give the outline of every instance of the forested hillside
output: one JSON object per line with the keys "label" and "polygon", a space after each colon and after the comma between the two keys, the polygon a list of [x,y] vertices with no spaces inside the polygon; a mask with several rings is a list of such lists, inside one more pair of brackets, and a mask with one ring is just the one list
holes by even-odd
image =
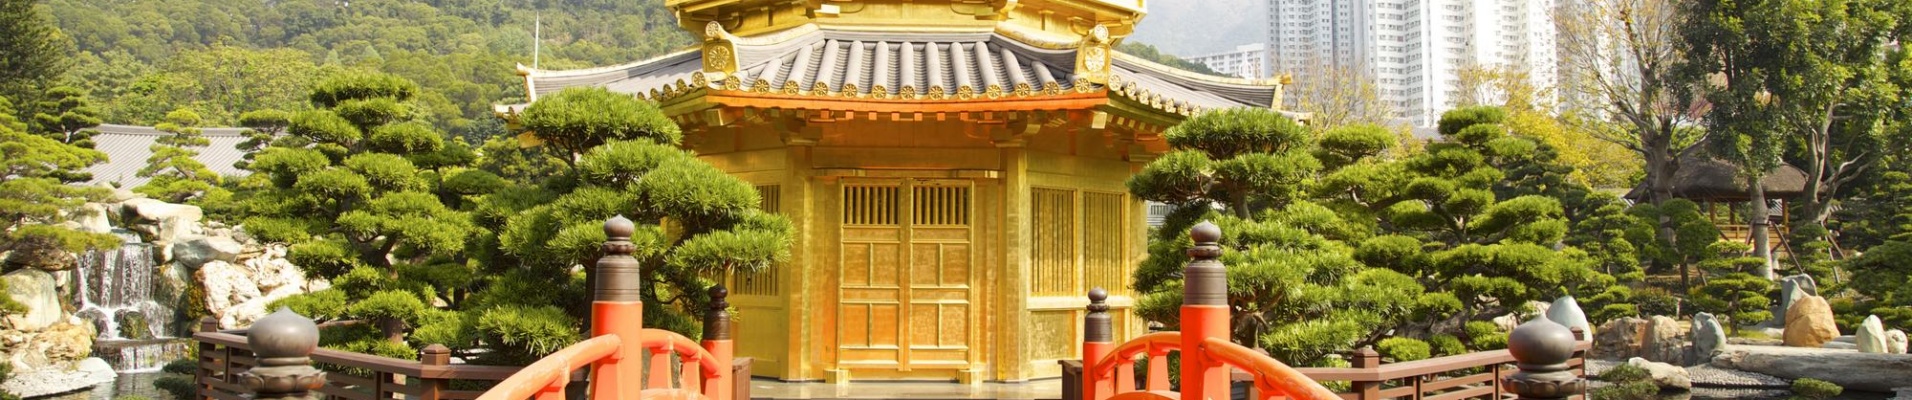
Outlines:
{"label": "forested hillside", "polygon": [[176,107],[186,107],[204,116],[206,125],[231,126],[244,111],[270,108],[293,110],[310,108],[304,98],[311,83],[340,71],[359,69],[392,73],[418,82],[422,89],[416,101],[423,118],[461,137],[481,136],[498,129],[499,121],[489,116],[489,104],[523,96],[512,66],[532,63],[534,21],[542,20],[542,68],[571,68],[622,63],[650,57],[690,42],[660,0],[170,0],[166,1],[52,0],[41,2],[69,39],[75,54],[64,81],[88,92],[108,123],[151,124]]}

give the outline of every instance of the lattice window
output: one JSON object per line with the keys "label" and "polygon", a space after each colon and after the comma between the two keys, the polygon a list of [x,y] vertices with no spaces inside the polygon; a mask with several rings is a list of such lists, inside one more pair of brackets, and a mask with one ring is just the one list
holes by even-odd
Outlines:
{"label": "lattice window", "polygon": [[[779,282],[776,271],[785,266],[779,263],[759,272],[740,272],[734,275],[733,281],[729,286],[733,294],[740,295],[773,296],[780,294]],[[760,185],[755,187],[760,197],[759,208],[766,212],[775,213],[780,210],[780,185]]]}
{"label": "lattice window", "polygon": [[1083,208],[1083,259],[1085,266],[1085,288],[1101,287],[1112,293],[1127,293],[1129,280],[1127,264],[1124,256],[1125,244],[1126,200],[1124,194],[1084,192],[1082,196]]}
{"label": "lattice window", "polygon": [[1033,242],[1031,251],[1033,264],[1032,288],[1036,296],[1068,296],[1079,295],[1076,285],[1078,274],[1076,255],[1077,245],[1075,238],[1076,204],[1074,191],[1062,189],[1038,189],[1032,189],[1031,201]]}
{"label": "lattice window", "polygon": [[894,186],[845,186],[843,190],[842,222],[846,225],[897,225],[897,218],[899,203],[899,189]]}
{"label": "lattice window", "polygon": [[912,192],[912,223],[916,225],[933,225],[956,226],[970,224],[969,197],[969,187],[959,186],[916,186]]}

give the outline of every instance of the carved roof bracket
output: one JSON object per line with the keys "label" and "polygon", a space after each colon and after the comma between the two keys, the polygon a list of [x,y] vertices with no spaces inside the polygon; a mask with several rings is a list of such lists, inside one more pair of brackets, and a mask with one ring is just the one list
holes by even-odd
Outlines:
{"label": "carved roof bracket", "polygon": [[721,23],[714,20],[706,24],[704,42],[702,49],[703,72],[710,81],[724,81],[732,76],[737,70],[740,64],[736,47],[737,37],[728,33]]}
{"label": "carved roof bracket", "polygon": [[1096,24],[1077,46],[1075,72],[1075,76],[1077,80],[1095,84],[1107,83],[1110,77],[1111,65],[1111,41],[1108,30],[1104,25]]}

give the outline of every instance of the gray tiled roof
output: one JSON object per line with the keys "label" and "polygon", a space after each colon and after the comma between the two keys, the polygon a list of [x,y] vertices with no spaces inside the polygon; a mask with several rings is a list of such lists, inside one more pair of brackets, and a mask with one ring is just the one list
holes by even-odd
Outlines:
{"label": "gray tiled roof", "polygon": [[[973,97],[1051,93],[1077,89],[1074,75],[1075,49],[1044,49],[995,33],[913,33],[814,30],[793,32],[768,44],[738,44],[739,66],[733,86],[701,80],[702,52],[692,49],[624,65],[578,70],[523,70],[534,98],[567,88],[596,86],[640,96],[679,93],[703,83],[710,88],[777,93],[889,98],[967,99]],[[1114,93],[1179,112],[1222,107],[1272,107],[1278,84],[1205,77],[1123,55],[1114,57],[1111,85]],[[508,112],[523,105],[500,107]],[[1082,89],[1102,89],[1100,84]]]}
{"label": "gray tiled roof", "polygon": [[[125,188],[137,187],[147,182],[149,178],[138,177],[137,172],[146,165],[151,153],[150,148],[163,133],[151,127],[107,124],[96,128],[100,133],[92,138],[96,144],[95,149],[106,154],[109,161],[87,168],[94,178],[86,184],[116,183]],[[250,173],[232,166],[235,162],[243,159],[243,152],[234,147],[247,139],[242,134],[245,128],[201,128],[202,134],[212,143],[208,146],[194,149],[201,153],[194,158],[222,176],[242,176]]]}

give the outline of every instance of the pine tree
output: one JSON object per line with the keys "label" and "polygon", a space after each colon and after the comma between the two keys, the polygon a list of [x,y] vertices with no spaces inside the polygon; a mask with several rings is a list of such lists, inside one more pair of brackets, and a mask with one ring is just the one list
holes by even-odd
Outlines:
{"label": "pine tree", "polygon": [[171,202],[182,202],[200,198],[218,190],[217,186],[221,180],[219,175],[194,158],[200,153],[193,148],[209,146],[210,142],[197,126],[201,123],[200,115],[188,110],[180,109],[168,113],[164,122],[156,125],[155,129],[168,134],[159,138],[150,148],[152,154],[147,161],[148,165],[140,170],[137,176],[153,178],[134,191]]}
{"label": "pine tree", "polygon": [[81,232],[61,226],[62,215],[77,212],[83,203],[102,199],[108,194],[104,189],[67,184],[88,179],[84,173],[74,173],[86,167],[105,161],[105,155],[97,151],[77,147],[20,130],[22,124],[12,116],[11,102],[0,96],[0,252],[13,252],[8,259],[14,261],[52,259],[57,252],[78,252],[90,248],[106,248],[118,245],[118,239],[111,235]]}
{"label": "pine tree", "polygon": [[92,129],[102,123],[99,110],[91,104],[84,92],[71,86],[60,86],[48,90],[38,105],[34,120],[40,133],[65,143],[84,148],[94,148],[94,143],[89,139],[98,132]]}
{"label": "pine tree", "polygon": [[[38,1],[26,0],[0,0],[0,97],[19,100],[23,103],[16,106],[32,107],[38,104],[35,100],[42,94],[40,89],[57,80],[69,65],[68,54],[72,49],[72,43],[37,6]],[[17,114],[25,110],[14,110],[10,117],[25,118],[30,116]]]}

